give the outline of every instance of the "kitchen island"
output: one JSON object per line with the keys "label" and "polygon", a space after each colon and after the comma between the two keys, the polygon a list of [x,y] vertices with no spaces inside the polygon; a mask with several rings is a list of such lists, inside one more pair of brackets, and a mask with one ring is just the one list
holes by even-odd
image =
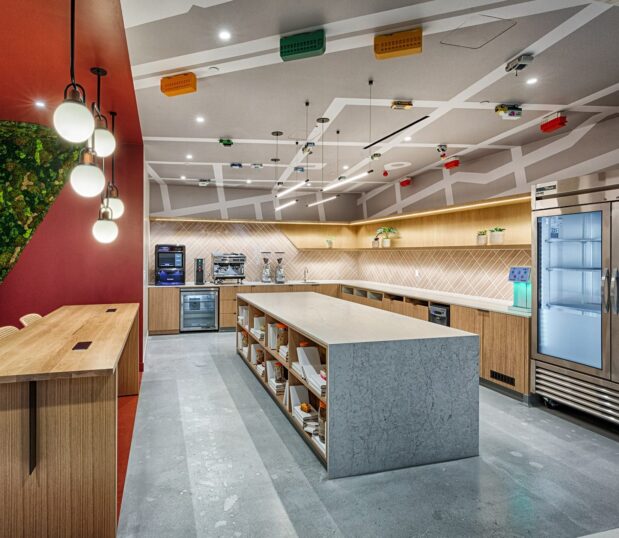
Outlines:
{"label": "kitchen island", "polygon": [[77,537],[112,537],[116,535],[117,503],[117,396],[137,394],[139,389],[139,304],[119,304],[64,306],[1,341],[0,346],[0,507],[0,536],[23,537],[48,536]]}
{"label": "kitchen island", "polygon": [[[478,411],[479,339],[477,335],[310,292],[290,293],[251,293],[238,295],[237,351],[325,465],[330,479],[469,457],[478,455],[479,424]],[[326,412],[325,443],[317,442],[300,421],[290,393],[273,389],[272,367],[258,368],[257,354],[282,365],[287,391],[300,385],[306,388],[312,412],[323,406]],[[306,348],[315,348],[327,384],[322,391],[310,382],[311,375],[301,364],[308,353]],[[274,326],[287,333],[287,353],[272,341]]]}

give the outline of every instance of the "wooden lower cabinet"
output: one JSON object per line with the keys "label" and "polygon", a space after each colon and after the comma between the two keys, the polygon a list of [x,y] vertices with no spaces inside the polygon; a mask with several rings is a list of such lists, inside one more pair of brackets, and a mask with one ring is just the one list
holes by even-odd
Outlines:
{"label": "wooden lower cabinet", "polygon": [[480,335],[482,335],[483,317],[484,312],[477,309],[453,305],[450,308],[450,327]]}
{"label": "wooden lower cabinet", "polygon": [[480,377],[484,379],[523,394],[529,394],[529,350],[530,324],[528,318],[458,306],[451,306],[450,312],[451,322],[451,327],[480,335]]}
{"label": "wooden lower cabinet", "polygon": [[149,334],[155,335],[170,334],[175,334],[179,332],[180,324],[180,289],[177,287],[150,287],[148,295],[148,326]]}
{"label": "wooden lower cabinet", "polygon": [[339,284],[319,284],[316,290],[312,290],[312,291],[333,297],[338,297],[339,291]]}
{"label": "wooden lower cabinet", "polygon": [[484,312],[484,318],[482,344],[481,378],[485,379],[524,394],[529,394],[529,334],[530,320],[523,317],[493,312]]}

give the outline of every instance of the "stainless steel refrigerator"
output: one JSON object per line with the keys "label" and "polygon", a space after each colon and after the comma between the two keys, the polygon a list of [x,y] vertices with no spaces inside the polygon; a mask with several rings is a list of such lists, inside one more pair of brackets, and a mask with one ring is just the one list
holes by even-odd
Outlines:
{"label": "stainless steel refrigerator", "polygon": [[619,170],[600,173],[535,185],[532,191],[533,261],[532,374],[533,392],[549,400],[562,403],[619,424]]}

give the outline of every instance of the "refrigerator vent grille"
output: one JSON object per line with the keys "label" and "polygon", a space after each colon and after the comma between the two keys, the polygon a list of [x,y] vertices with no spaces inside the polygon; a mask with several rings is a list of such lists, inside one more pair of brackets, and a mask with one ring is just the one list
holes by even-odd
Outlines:
{"label": "refrigerator vent grille", "polygon": [[535,376],[535,393],[561,403],[610,421],[619,425],[619,391],[602,387],[589,382],[552,371],[536,365]]}
{"label": "refrigerator vent grille", "polygon": [[496,380],[510,385],[515,386],[515,378],[499,372],[492,370],[490,370],[490,376],[491,378]]}

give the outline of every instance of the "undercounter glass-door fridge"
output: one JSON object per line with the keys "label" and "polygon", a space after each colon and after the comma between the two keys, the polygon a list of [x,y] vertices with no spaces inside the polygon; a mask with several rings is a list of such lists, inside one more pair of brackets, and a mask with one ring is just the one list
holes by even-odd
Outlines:
{"label": "undercounter glass-door fridge", "polygon": [[533,220],[533,259],[532,366],[532,386],[535,393],[549,400],[565,404],[615,422],[619,424],[619,361],[613,360],[619,357],[619,204],[619,175],[611,177],[603,173],[536,185],[532,192]]}

